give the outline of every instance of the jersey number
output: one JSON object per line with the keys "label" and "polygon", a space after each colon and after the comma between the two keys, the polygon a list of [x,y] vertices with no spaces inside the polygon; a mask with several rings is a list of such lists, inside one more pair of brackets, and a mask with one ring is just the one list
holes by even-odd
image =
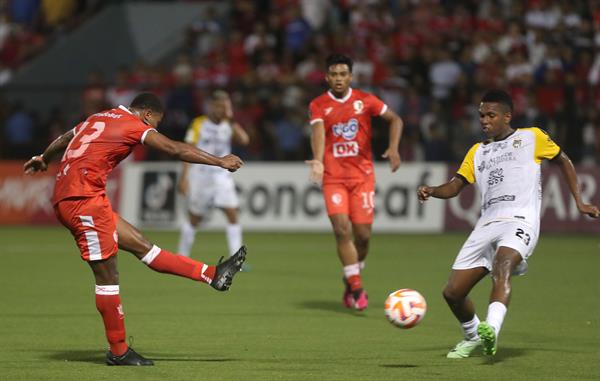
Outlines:
{"label": "jersey number", "polygon": [[[105,128],[105,122],[96,122],[91,126],[92,132],[85,134],[81,134],[85,129],[89,122],[84,122],[81,126],[78,133],[76,134],[70,142],[63,156],[62,161],[73,158],[77,158],[83,155],[88,148],[89,144],[95,139],[99,137]],[[75,143],[76,145],[78,141],[80,144],[77,149],[71,148]]]}
{"label": "jersey number", "polygon": [[527,232],[526,234],[523,229],[519,228],[518,228],[516,232],[516,236],[524,241],[525,244],[528,245],[530,241],[530,236]]}
{"label": "jersey number", "polygon": [[361,192],[361,195],[363,203],[362,207],[365,209],[373,209],[374,207],[374,192],[372,191],[370,192]]}

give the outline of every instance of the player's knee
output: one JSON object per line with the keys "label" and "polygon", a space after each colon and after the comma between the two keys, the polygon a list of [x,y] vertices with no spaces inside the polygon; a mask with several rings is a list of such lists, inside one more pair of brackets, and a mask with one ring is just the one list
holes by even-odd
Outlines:
{"label": "player's knee", "polygon": [[337,240],[347,240],[351,238],[351,231],[352,233],[351,227],[348,223],[348,225],[344,224],[340,224],[335,226],[334,226],[333,230],[335,236]]}
{"label": "player's knee", "polygon": [[444,298],[447,302],[457,302],[465,298],[465,296],[463,292],[461,292],[455,288],[450,286],[446,286],[442,291],[442,294]]}

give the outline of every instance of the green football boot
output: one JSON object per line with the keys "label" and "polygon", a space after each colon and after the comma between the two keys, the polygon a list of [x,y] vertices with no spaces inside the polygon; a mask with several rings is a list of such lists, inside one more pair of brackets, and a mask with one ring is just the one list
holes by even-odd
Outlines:
{"label": "green football boot", "polygon": [[496,333],[493,327],[486,322],[481,322],[478,326],[477,331],[483,345],[483,354],[489,356],[495,356],[497,349],[497,338]]}
{"label": "green football boot", "polygon": [[482,345],[481,340],[478,339],[474,340],[463,340],[458,343],[454,348],[449,351],[446,357],[453,359],[458,359],[470,357],[473,351]]}

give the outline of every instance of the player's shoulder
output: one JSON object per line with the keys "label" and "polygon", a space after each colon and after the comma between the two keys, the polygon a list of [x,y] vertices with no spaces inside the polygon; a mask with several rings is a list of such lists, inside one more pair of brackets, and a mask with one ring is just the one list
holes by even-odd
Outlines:
{"label": "player's shoulder", "polygon": [[533,126],[531,127],[526,127],[518,128],[517,131],[522,132],[531,133],[536,136],[542,136],[547,137],[549,136],[548,132],[539,127]]}
{"label": "player's shoulder", "polygon": [[204,123],[208,118],[206,115],[199,115],[192,119],[192,120],[190,124],[192,126],[200,125]]}
{"label": "player's shoulder", "polygon": [[353,88],[352,90],[353,94],[352,95],[354,98],[365,99],[377,97],[374,94],[364,91],[360,89]]}

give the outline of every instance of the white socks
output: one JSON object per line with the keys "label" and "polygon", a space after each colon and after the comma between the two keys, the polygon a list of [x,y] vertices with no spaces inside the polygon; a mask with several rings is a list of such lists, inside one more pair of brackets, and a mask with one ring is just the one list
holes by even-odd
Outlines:
{"label": "white socks", "polygon": [[181,255],[188,257],[190,257],[190,252],[195,240],[196,231],[195,227],[192,226],[189,221],[185,220],[182,224],[181,228],[179,245],[178,252]]}
{"label": "white socks", "polygon": [[493,302],[489,305],[488,310],[487,318],[486,320],[488,324],[494,328],[497,338],[500,331],[505,316],[507,311],[507,307],[503,303],[497,302]]}
{"label": "white socks", "polygon": [[346,279],[349,279],[351,276],[360,275],[360,267],[359,263],[354,264],[348,265],[343,267],[344,275]]}
{"label": "white socks", "polygon": [[477,328],[480,322],[480,321],[477,315],[475,314],[472,320],[462,323],[461,324],[466,340],[470,340],[470,341],[478,339],[478,337]]}
{"label": "white socks", "polygon": [[362,271],[362,269],[363,271],[366,265],[366,263],[363,259],[363,261],[359,261],[359,266],[361,273]]}
{"label": "white socks", "polygon": [[226,235],[228,246],[230,256],[234,254],[239,250],[242,245],[242,228],[240,224],[226,224]]}

